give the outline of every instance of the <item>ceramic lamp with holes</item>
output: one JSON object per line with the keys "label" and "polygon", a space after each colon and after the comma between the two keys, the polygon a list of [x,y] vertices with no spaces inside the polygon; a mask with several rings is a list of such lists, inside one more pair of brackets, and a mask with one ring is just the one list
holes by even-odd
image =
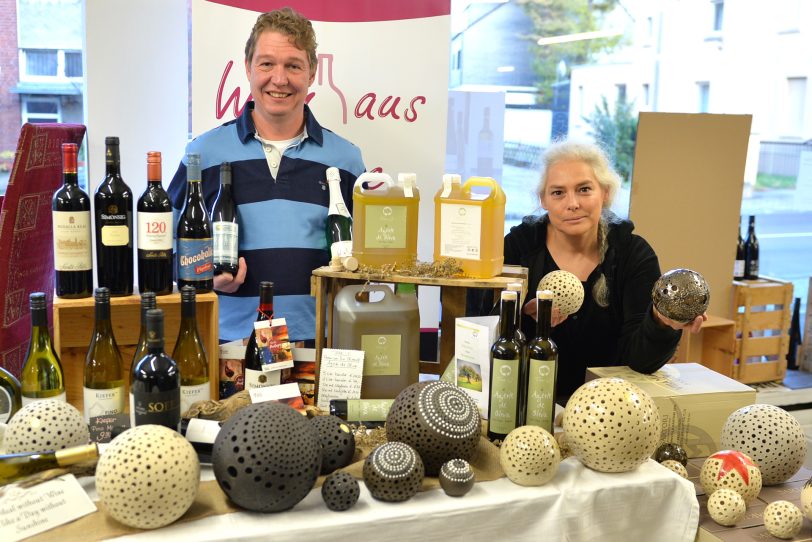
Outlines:
{"label": "ceramic lamp with holes", "polygon": [[653,304],[659,313],[673,321],[685,324],[690,322],[707,310],[710,298],[710,288],[702,275],[690,269],[679,268],[664,273],[654,284],[651,295]]}
{"label": "ceramic lamp with holes", "polygon": [[541,486],[553,478],[558,470],[561,458],[557,442],[551,434],[541,427],[528,425],[516,428],[507,435],[500,449],[500,465],[509,479],[518,485],[531,486]]}
{"label": "ceramic lamp with holes", "polygon": [[26,405],[18,411],[11,419],[6,428],[2,444],[6,453],[21,453],[63,449],[86,444],[91,440],[88,428],[80,411],[72,405],[63,401],[52,400],[48,399],[33,402]]}
{"label": "ceramic lamp with holes", "polygon": [[545,275],[538,283],[537,290],[550,290],[554,293],[553,304],[554,308],[557,308],[562,316],[568,316],[577,312],[580,308],[584,299],[584,290],[582,282],[573,274],[567,271],[561,270],[556,270]]}
{"label": "ceramic lamp with holes", "polygon": [[725,526],[733,526],[744,518],[746,511],[746,504],[741,495],[732,489],[723,488],[715,491],[708,497],[707,507],[709,514],[714,521],[720,525]]}
{"label": "ceramic lamp with holes", "polygon": [[401,442],[388,442],[377,447],[366,459],[363,466],[363,475],[364,481],[371,495],[376,499],[389,502],[401,502],[409,499],[419,491],[425,474],[424,466],[420,456],[413,447]]}
{"label": "ceramic lamp with holes", "polygon": [[722,450],[711,455],[704,461],[700,474],[700,483],[706,494],[711,494],[716,490],[724,488],[731,489],[739,493],[748,504],[758,496],[762,486],[762,479],[759,469],[749,456],[738,451],[732,450]]}
{"label": "ceramic lamp with holes", "polygon": [[784,500],[780,500],[769,503],[763,511],[764,526],[771,535],[777,538],[784,539],[792,539],[800,532],[803,522],[803,515],[801,511],[794,503]]}
{"label": "ceramic lamp with holes", "polygon": [[324,475],[328,474],[351,463],[355,452],[355,439],[347,423],[342,419],[332,415],[326,416],[317,416],[311,419],[311,423],[315,426],[318,432],[322,451],[322,461],[320,474]]}

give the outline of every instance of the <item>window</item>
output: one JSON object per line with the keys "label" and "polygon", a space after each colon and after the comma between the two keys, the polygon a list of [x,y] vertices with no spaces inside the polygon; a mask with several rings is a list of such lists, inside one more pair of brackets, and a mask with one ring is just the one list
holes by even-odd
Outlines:
{"label": "window", "polygon": [[626,89],[627,91],[627,88],[625,84],[617,84],[616,87],[617,102],[626,102],[627,94]]}
{"label": "window", "polygon": [[646,83],[642,85],[642,87],[643,105],[647,106],[649,105],[650,95],[650,84]]}
{"label": "window", "polygon": [[724,1],[718,0],[713,3],[713,25],[712,29],[717,32],[721,31],[723,22],[724,6]]}
{"label": "window", "polygon": [[25,98],[23,104],[22,118],[23,122],[37,123],[54,122],[61,122],[61,114],[59,98],[46,98]]}
{"label": "window", "polygon": [[787,131],[787,135],[793,137],[802,137],[805,117],[805,100],[807,89],[807,77],[789,77],[787,81],[788,100],[787,101],[787,117],[786,121]]}
{"label": "window", "polygon": [[47,50],[41,49],[23,49],[20,56],[21,70],[20,77],[24,80],[46,81],[53,79],[82,78],[82,51]]}
{"label": "window", "polygon": [[78,51],[64,52],[65,60],[65,75],[68,77],[82,77],[82,57],[81,52]]}
{"label": "window", "polygon": [[49,76],[53,77],[57,76],[58,56],[56,50],[25,50],[25,74],[32,76]]}
{"label": "window", "polygon": [[708,82],[697,82],[698,96],[698,113],[705,113],[709,112],[709,86],[710,86]]}

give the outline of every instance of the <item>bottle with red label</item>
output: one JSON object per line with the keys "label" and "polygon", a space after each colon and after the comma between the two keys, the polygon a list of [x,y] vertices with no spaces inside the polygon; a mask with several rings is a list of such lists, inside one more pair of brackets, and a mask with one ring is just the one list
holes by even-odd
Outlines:
{"label": "bottle with red label", "polygon": [[213,241],[211,221],[206,207],[202,192],[200,154],[190,152],[187,156],[187,180],[188,184],[186,201],[177,224],[177,283],[179,289],[187,285],[194,286],[198,293],[210,292],[213,288]]}

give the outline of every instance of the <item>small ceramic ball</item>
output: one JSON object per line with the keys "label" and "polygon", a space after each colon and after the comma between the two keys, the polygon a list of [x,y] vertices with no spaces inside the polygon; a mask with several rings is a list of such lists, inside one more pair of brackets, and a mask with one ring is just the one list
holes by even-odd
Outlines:
{"label": "small ceramic ball", "polygon": [[329,509],[335,511],[344,511],[354,506],[358,500],[360,493],[360,488],[358,483],[353,476],[343,471],[333,472],[333,473],[326,477],[321,489],[322,498]]}
{"label": "small ceramic ball", "polygon": [[583,285],[579,278],[568,271],[560,270],[555,270],[542,277],[537,286],[537,290],[550,290],[554,293],[553,304],[554,308],[558,308],[561,314],[568,316],[578,311],[583,303],[584,295],[584,290]]}
{"label": "small ceramic ball", "polygon": [[675,460],[682,464],[685,467],[687,467],[688,459],[687,453],[678,443],[662,443],[655,452],[654,458],[657,462],[662,463],[667,460]]}
{"label": "small ceramic ball", "polygon": [[500,449],[500,464],[510,480],[518,485],[531,486],[539,486],[544,484],[554,477],[559,467],[561,456],[556,439],[546,430],[537,426],[522,426],[511,431],[504,440]]}
{"label": "small ceramic ball", "polygon": [[80,411],[70,404],[62,401],[50,400],[43,400],[30,403],[22,408],[12,417],[7,426],[3,442],[4,447],[7,453],[21,453],[63,449],[87,444],[90,440],[89,430]]}
{"label": "small ceramic ball", "polygon": [[805,517],[812,520],[812,478],[810,478],[805,484],[801,491],[800,500],[803,513]]}
{"label": "small ceramic ball", "polygon": [[747,455],[734,450],[722,450],[711,455],[704,461],[700,474],[700,483],[706,494],[711,494],[715,491],[722,488],[733,489],[741,495],[747,504],[756,498],[762,488],[762,479],[759,469]]}
{"label": "small ceramic ball", "polygon": [[112,518],[126,525],[142,529],[154,529],[170,524],[182,516],[191,506],[195,499],[199,484],[200,466],[197,454],[191,444],[177,432],[163,426],[153,425],[142,425],[127,430],[112,441],[98,461],[96,472],[96,488],[105,510]]}
{"label": "small ceramic ball", "polygon": [[468,462],[462,459],[453,459],[442,465],[438,478],[441,486],[446,494],[453,497],[463,496],[473,487],[475,480],[475,475],[473,470]]}
{"label": "small ceramic ball", "polygon": [[785,500],[775,501],[767,505],[763,512],[763,518],[765,527],[772,536],[783,539],[791,539],[800,532],[803,521],[803,515],[798,507],[794,504]]}
{"label": "small ceramic ball", "polygon": [[746,512],[746,505],[745,501],[741,495],[735,491],[731,489],[722,488],[715,491],[710,495],[707,504],[708,511],[712,519],[717,523],[724,526],[732,526],[742,520]]}
{"label": "small ceramic ball", "polygon": [[677,322],[686,323],[693,321],[696,317],[704,313],[709,306],[710,292],[709,286],[702,275],[690,269],[679,268],[666,272],[656,281],[651,294],[654,307],[664,316]]}
{"label": "small ceramic ball", "polygon": [[327,416],[317,416],[311,419],[311,423],[317,428],[322,449],[322,460],[320,473],[323,475],[328,474],[351,463],[355,452],[355,439],[347,423],[343,420],[333,415]]}
{"label": "small ceramic ball", "polygon": [[425,473],[424,465],[419,454],[410,445],[400,442],[388,442],[379,446],[366,458],[363,468],[363,478],[371,495],[378,500],[396,502],[408,500],[418,492],[421,486]]}
{"label": "small ceramic ball", "polygon": [[688,473],[686,468],[683,464],[678,461],[669,459],[662,462],[661,464],[665,467],[674,472],[680,476],[686,479],[688,478]]}

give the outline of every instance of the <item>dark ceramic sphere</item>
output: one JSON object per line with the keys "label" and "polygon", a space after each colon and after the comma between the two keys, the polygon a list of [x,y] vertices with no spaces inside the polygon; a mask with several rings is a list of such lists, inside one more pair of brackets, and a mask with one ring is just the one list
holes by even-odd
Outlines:
{"label": "dark ceramic sphere", "polygon": [[410,445],[400,442],[388,442],[377,447],[366,459],[363,468],[363,475],[365,484],[373,497],[379,500],[391,502],[398,502],[407,500],[417,493],[421,486],[425,473],[424,465],[419,454]]}
{"label": "dark ceramic sphere", "polygon": [[473,399],[462,390],[446,382],[434,381],[413,384],[401,391],[390,409],[386,422],[387,435],[389,440],[407,443],[418,451],[424,463],[427,475],[436,476],[444,463],[455,458],[469,460],[477,448],[480,437],[481,429],[479,410]]}
{"label": "dark ceramic sphere", "polygon": [[289,509],[303,499],[313,487],[318,476],[321,465],[321,447],[316,427],[297,411],[285,404],[273,402],[263,402],[250,405],[237,412],[223,424],[215,441],[212,460],[215,476],[221,488],[236,505],[249,510],[263,512],[277,512]]}
{"label": "dark ceramic sphere", "polygon": [[360,493],[360,488],[358,483],[353,476],[346,472],[341,471],[333,473],[326,477],[321,489],[322,498],[329,509],[335,511],[344,511],[354,506],[358,500]]}
{"label": "dark ceramic sphere", "polygon": [[351,463],[355,452],[355,439],[347,423],[343,420],[333,415],[327,416],[317,416],[311,419],[311,423],[317,428],[322,449],[322,460],[320,473],[324,475],[328,474]]}
{"label": "dark ceramic sphere", "polygon": [[680,462],[683,466],[687,466],[688,458],[686,451],[678,444],[674,443],[662,443],[655,452],[654,458],[657,462],[661,463],[667,460],[674,460]]}
{"label": "dark ceramic sphere", "polygon": [[689,323],[708,309],[710,297],[710,291],[709,286],[702,275],[689,269],[679,268],[664,273],[656,282],[652,290],[652,299],[654,307],[664,316],[679,323]]}
{"label": "dark ceramic sphere", "polygon": [[473,487],[475,480],[475,476],[473,470],[467,461],[460,459],[453,459],[443,464],[440,470],[439,481],[441,486],[447,495],[456,497],[465,495]]}

